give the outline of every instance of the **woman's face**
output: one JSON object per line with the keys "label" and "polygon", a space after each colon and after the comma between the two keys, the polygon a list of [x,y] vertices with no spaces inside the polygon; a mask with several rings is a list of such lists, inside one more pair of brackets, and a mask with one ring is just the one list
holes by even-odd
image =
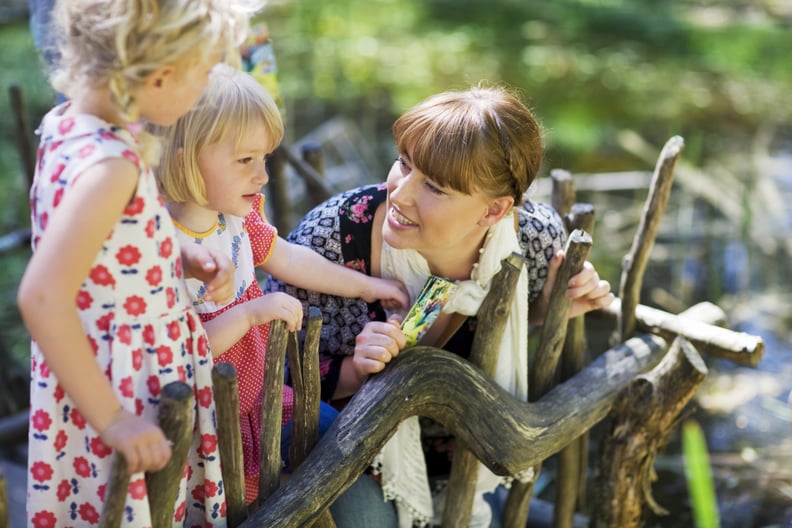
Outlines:
{"label": "woman's face", "polygon": [[442,262],[446,259],[468,259],[472,251],[477,251],[488,227],[485,219],[490,210],[490,199],[482,193],[464,194],[458,191],[441,187],[413,166],[407,152],[396,160],[388,175],[387,182],[388,197],[385,218],[382,231],[383,239],[391,246],[398,249],[413,249],[418,251],[430,262]]}

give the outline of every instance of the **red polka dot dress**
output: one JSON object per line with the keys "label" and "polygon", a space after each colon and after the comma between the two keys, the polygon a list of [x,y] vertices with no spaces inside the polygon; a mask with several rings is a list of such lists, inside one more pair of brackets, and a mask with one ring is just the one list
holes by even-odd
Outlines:
{"label": "red polka dot dress", "polygon": [[[255,267],[265,263],[277,238],[277,229],[267,222],[264,211],[264,195],[258,194],[250,213],[244,218],[219,213],[215,227],[204,233],[192,232],[176,221],[179,238],[184,242],[196,242],[204,246],[227,254],[235,265],[235,299],[228,304],[220,306],[204,299],[206,288],[204,283],[195,279],[187,279],[187,287],[202,321],[210,321],[232,307],[263,296],[255,274]],[[264,362],[269,329],[269,324],[251,328],[244,337],[228,350],[216,358],[216,362],[229,362],[235,367],[238,379],[240,410],[240,420],[246,488],[246,498],[248,503],[257,498],[260,467],[260,435],[264,372]],[[293,414],[293,393],[291,387],[284,386],[282,414],[282,425],[286,424]]]}
{"label": "red polka dot dress", "polygon": [[[102,247],[76,297],[76,307],[101,369],[105,372],[124,409],[155,421],[162,387],[176,380],[192,385],[196,397],[194,438],[180,483],[177,501],[174,507],[173,526],[226,526],[226,507],[218,451],[211,377],[212,362],[207,339],[198,317],[189,302],[182,274],[180,249],[173,224],[158,193],[153,173],[138,156],[135,141],[127,131],[90,115],[63,116],[69,102],[48,112],[42,123],[35,180],[31,192],[33,251],[64,195],[72,191],[74,181],[87,168],[107,158],[126,158],[139,168],[139,181],[135,194]],[[34,341],[31,353],[31,415],[29,433],[27,514],[29,526],[38,528],[98,525],[112,462],[112,453],[86,421],[59,384]],[[151,521],[144,473],[131,475],[122,524],[126,527],[151,527]],[[53,263],[53,280],[57,280],[57,263]]]}

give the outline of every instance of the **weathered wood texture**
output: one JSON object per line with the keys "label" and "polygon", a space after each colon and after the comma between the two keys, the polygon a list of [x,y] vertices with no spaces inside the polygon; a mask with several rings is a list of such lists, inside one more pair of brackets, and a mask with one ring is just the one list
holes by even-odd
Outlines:
{"label": "weathered wood texture", "polygon": [[[639,336],[607,351],[574,378],[556,387],[536,403],[519,402],[463,359],[436,348],[419,346],[405,351],[392,361],[383,372],[370,378],[353,398],[292,477],[240,526],[248,528],[263,526],[301,526],[311,521],[340,495],[358,475],[362,473],[402,420],[413,415],[427,416],[441,423],[475,453],[478,458],[496,474],[513,475],[529,469],[601,420],[607,413],[616,395],[634,376],[651,368],[662,359],[667,343],[657,336]],[[454,383],[438,384],[437,379],[453,379]]]}
{"label": "weathered wood texture", "polygon": [[[591,525],[598,527],[626,528],[640,526],[644,504],[648,504],[657,514],[664,511],[654,501],[651,494],[651,483],[654,479],[653,464],[657,453],[667,442],[669,436],[678,425],[680,413],[693,396],[707,373],[707,369],[693,345],[683,338],[677,336],[664,360],[648,373],[637,377],[620,395],[611,412],[610,432],[601,443],[599,459],[595,475],[594,513]],[[712,303],[700,303],[684,311],[680,316],[705,323],[722,323],[726,314]]]}
{"label": "weathered wood texture", "polygon": [[196,404],[192,387],[182,382],[171,382],[163,387],[158,412],[159,426],[172,445],[172,456],[161,471],[146,473],[146,480],[153,527],[164,528],[172,525],[175,504],[179,489],[178,483],[184,473],[187,457],[192,444],[195,427],[194,408]]}
{"label": "weathered wood texture", "polygon": [[648,504],[657,514],[665,511],[654,502],[651,493],[651,482],[655,479],[653,465],[657,452],[665,446],[669,436],[678,425],[678,415],[695,393],[707,373],[707,368],[691,343],[680,337],[675,340],[669,352],[661,363],[649,373],[639,376],[621,392],[613,408],[613,419],[609,433],[602,441],[602,449],[594,484],[594,512],[592,525],[598,528],[629,528],[642,526],[643,504]]}
{"label": "weathered wood texture", "polygon": [[[560,451],[557,456],[557,483],[554,506],[553,524],[554,528],[573,528],[575,520],[575,510],[585,510],[587,492],[586,487],[588,468],[589,432],[584,432]],[[561,355],[559,380],[564,381],[572,377],[584,368],[590,360],[585,325],[585,314],[569,319],[567,326],[567,333]],[[565,225],[568,231],[581,230],[593,236],[595,224],[594,208],[592,204],[574,202],[569,211],[564,213]]]}
{"label": "weathered wood texture", "polygon": [[239,525],[247,516],[244,464],[240,427],[240,412],[237,373],[233,365],[227,362],[219,362],[213,367],[212,376],[216,408],[218,435],[218,447],[222,463],[222,473],[226,498],[227,512],[227,520],[229,528],[233,528]]}
{"label": "weathered wood texture", "polygon": [[288,334],[285,328],[285,321],[277,320],[270,323],[270,331],[264,369],[264,388],[261,424],[259,494],[256,506],[260,506],[279,487],[282,465],[280,452],[284,369],[286,345]]}
{"label": "weathered wood texture", "polygon": [[130,477],[124,457],[116,452],[113,456],[110,476],[108,479],[105,494],[105,499],[102,512],[100,516],[99,525],[100,528],[119,528],[122,524],[123,514]]}
{"label": "weathered wood texture", "polygon": [[[568,237],[564,260],[558,271],[555,283],[551,292],[547,310],[532,368],[529,374],[529,401],[534,402],[540,400],[556,383],[557,369],[566,338],[568,326],[568,315],[571,302],[565,295],[569,279],[581,271],[590,251],[592,240],[589,234],[581,230],[574,230]],[[533,493],[533,487],[541,469],[541,461],[534,469],[534,478],[529,482],[515,482],[511,487],[504,510],[504,524],[508,526],[525,526],[529,511],[530,497]]]}
{"label": "weathered wood texture", "polygon": [[[497,364],[498,354],[516,285],[525,262],[521,255],[513,254],[502,262],[502,267],[493,280],[492,286],[480,308],[481,313],[472,345],[469,361],[480,369],[483,375],[490,379],[494,377]],[[447,492],[443,517],[443,526],[450,528],[469,525],[480,463],[475,455],[459,441],[455,451]]]}
{"label": "weathered wood texture", "polygon": [[[162,388],[158,413],[159,426],[172,445],[172,456],[163,469],[145,474],[148,497],[153,526],[157,528],[171,526],[178,489],[178,483],[184,470],[188,452],[192,442],[194,426],[194,409],[195,401],[191,387],[184,382],[170,382]],[[111,471],[108,481],[103,510],[100,517],[99,525],[103,528],[114,528],[122,525],[124,517],[124,509],[130,478],[125,459],[117,451],[113,456]]]}
{"label": "weathered wood texture", "polygon": [[639,303],[643,278],[659,225],[666,208],[673,180],[673,173],[684,146],[684,140],[679,136],[673,136],[665,144],[658,159],[641,219],[631,247],[627,255],[622,259],[622,271],[619,290],[619,296],[622,300],[620,315],[612,343],[618,342],[630,337],[635,331],[635,310]]}
{"label": "weathered wood texture", "polygon": [[[298,468],[318,440],[319,434],[320,394],[320,381],[318,348],[322,323],[322,315],[318,308],[310,306],[307,324],[304,350],[300,351],[296,333],[291,332],[287,348],[294,398],[294,412],[291,443],[289,447],[289,463],[291,468]],[[335,528],[335,523],[329,510],[325,509],[312,524],[313,528]]]}
{"label": "weathered wood texture", "polygon": [[[659,335],[670,341],[676,336],[683,336],[694,345],[699,352],[711,356],[730,360],[736,364],[754,367],[758,365],[763,355],[765,346],[760,336],[735,331],[696,320],[690,317],[673,314],[640,304],[635,309],[636,328],[640,331]],[[614,319],[623,311],[621,307],[622,302],[618,297],[611,305],[592,314]]]}

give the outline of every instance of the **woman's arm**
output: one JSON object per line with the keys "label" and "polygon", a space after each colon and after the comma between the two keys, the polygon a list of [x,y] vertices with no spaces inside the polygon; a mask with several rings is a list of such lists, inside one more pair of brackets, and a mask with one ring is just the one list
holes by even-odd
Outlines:
{"label": "woman's arm", "polygon": [[76,309],[76,296],[107,236],[111,232],[134,193],[137,183],[137,169],[126,159],[112,158],[93,166],[80,175],[52,215],[21,280],[18,292],[18,304],[24,321],[32,337],[37,343],[49,367],[83,416],[109,446],[121,450],[131,471],[161,468],[170,456],[170,448],[158,427],[152,423],[124,411],[107,378],[97,364]]}

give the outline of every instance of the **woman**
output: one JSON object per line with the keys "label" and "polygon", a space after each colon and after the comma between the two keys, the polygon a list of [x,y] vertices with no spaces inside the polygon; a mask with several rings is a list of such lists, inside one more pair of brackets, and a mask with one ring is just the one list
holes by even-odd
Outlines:
{"label": "woman", "polygon": [[[541,127],[530,110],[509,90],[499,87],[477,87],[463,92],[448,92],[433,96],[407,111],[394,123],[393,131],[399,153],[385,184],[363,187],[340,194],[311,210],[288,238],[291,242],[308,246],[329,259],[378,277],[397,278],[406,284],[412,303],[431,274],[456,282],[457,289],[420,344],[437,346],[465,357],[469,355],[479,307],[503,259],[516,250],[526,256],[526,265],[520,276],[499,353],[495,380],[518,398],[527,400],[527,323],[541,323],[558,268],[563,260],[564,229],[561,219],[549,205],[523,202],[523,195],[538,174],[542,160]],[[307,304],[321,307],[325,321],[320,345],[323,400],[342,402],[355,393],[369,375],[380,371],[407,343],[399,324],[405,313],[386,313],[379,304],[315,294],[270,279],[266,289],[286,291]],[[419,419],[406,420],[375,461],[374,472],[380,475],[385,498],[395,501],[400,526],[436,522],[443,509],[432,505],[428,479],[448,472],[449,441],[430,437],[438,428],[424,426],[422,447]],[[567,295],[572,301],[570,317],[607,305],[614,299],[607,281],[600,280],[593,266],[589,263],[569,282]],[[472,526],[491,526],[495,517],[483,497],[503,480],[481,470]],[[423,446],[429,471],[424,471]]]}

